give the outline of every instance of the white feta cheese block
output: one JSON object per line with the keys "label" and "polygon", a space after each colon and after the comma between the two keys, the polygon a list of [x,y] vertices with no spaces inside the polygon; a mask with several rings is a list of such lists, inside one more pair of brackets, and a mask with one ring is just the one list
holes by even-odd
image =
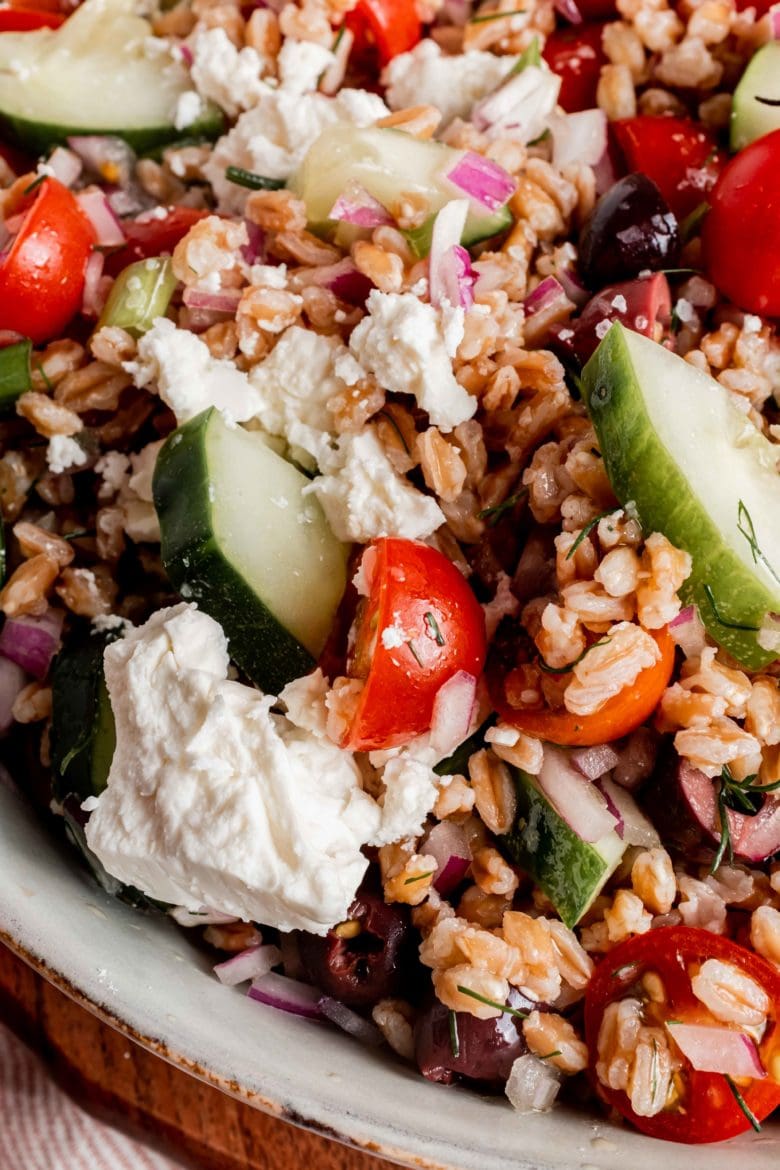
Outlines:
{"label": "white feta cheese block", "polygon": [[452,369],[451,355],[463,332],[463,315],[453,310],[443,314],[411,293],[383,293],[375,289],[370,293],[367,303],[368,313],[352,332],[349,347],[364,369],[372,373],[380,385],[388,391],[413,395],[422,409],[426,410],[433,425],[447,432],[473,416],[478,402],[457,382]]}
{"label": "white feta cheese block", "polygon": [[381,536],[395,536],[410,539],[425,539],[445,522],[445,517],[435,500],[419,491],[396,473],[374,431],[367,430],[359,434],[344,436],[322,475],[303,491],[315,494],[335,535],[342,541],[364,543]]}
{"label": "white feta cheese block", "polygon": [[397,55],[384,70],[382,81],[387,88],[386,97],[391,108],[395,110],[422,104],[435,105],[441,112],[444,127],[456,117],[468,118],[475,103],[498,87],[507,76],[513,63],[512,59],[477,50],[450,56],[444,55],[438,45],[431,39],[421,40],[411,51]]}
{"label": "white feta cheese block", "polygon": [[361,91],[342,90],[334,99],[318,93],[301,94],[284,87],[273,89],[265,83],[254,107],[242,115],[228,134],[219,139],[204,169],[204,174],[212,186],[221,211],[241,215],[250,191],[225,179],[225,169],[231,165],[246,169],[270,178],[286,180],[297,170],[310,146],[326,127],[340,121],[352,122],[360,126],[368,125],[390,113],[383,101],[376,95]]}
{"label": "white feta cheese block", "polygon": [[267,63],[250,45],[238,50],[221,27],[197,30],[190,43],[193,59],[191,75],[199,96],[216,102],[231,118],[252,107],[270,88],[261,78]]}
{"label": "white feta cheese block", "polygon": [[382,812],[361,787],[360,773],[350,753],[270,712],[275,699],[228,679],[227,642],[218,623],[186,603],[155,613],[146,624],[105,649],[105,675],[116,723],[117,743],[108,781],[86,828],[88,844],[111,874],[156,899],[196,911],[205,904],[235,916],[288,930],[301,928],[321,935],[344,917],[368,864],[359,847],[379,832]]}
{"label": "white feta cheese block", "polygon": [[386,791],[381,799],[382,807],[382,823],[370,840],[371,845],[380,846],[417,835],[423,822],[434,806],[438,794],[439,778],[425,763],[406,756],[401,756],[389,761],[384,768],[382,775]]}

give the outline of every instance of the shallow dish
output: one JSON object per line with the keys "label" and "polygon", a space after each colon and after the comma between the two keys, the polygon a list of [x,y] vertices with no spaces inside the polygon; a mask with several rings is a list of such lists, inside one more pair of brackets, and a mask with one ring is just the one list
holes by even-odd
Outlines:
{"label": "shallow dish", "polygon": [[207,959],[189,947],[180,930],[164,919],[145,916],[109,898],[47,832],[21,798],[9,788],[0,787],[0,939],[67,993],[128,1036],[183,1069],[258,1108],[402,1164],[434,1170],[654,1170],[661,1160],[691,1170],[732,1170],[737,1156],[742,1170],[775,1170],[780,1156],[780,1125],[715,1147],[681,1147],[653,1141],[586,1114],[563,1109],[541,1117],[518,1117],[504,1100],[482,1097],[468,1090],[431,1085],[403,1065],[324,1026],[293,1018],[248,1000],[240,991],[226,989],[211,975]]}

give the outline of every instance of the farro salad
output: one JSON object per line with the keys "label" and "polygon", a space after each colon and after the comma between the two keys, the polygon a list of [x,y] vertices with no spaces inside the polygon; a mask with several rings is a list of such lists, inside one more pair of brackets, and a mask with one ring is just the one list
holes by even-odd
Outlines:
{"label": "farro salad", "polygon": [[780,6],[729,0],[278,0],[186,0],[149,7],[132,0],[28,0],[0,8],[0,610],[0,735],[18,781],[111,893],[172,917],[218,953],[215,974],[266,1006],[338,1025],[367,1044],[387,1045],[430,1080],[504,1092],[518,1112],[549,1110],[558,1096],[676,1142],[714,1142],[756,1128],[780,1103],[780,350],[771,318],[780,317]]}

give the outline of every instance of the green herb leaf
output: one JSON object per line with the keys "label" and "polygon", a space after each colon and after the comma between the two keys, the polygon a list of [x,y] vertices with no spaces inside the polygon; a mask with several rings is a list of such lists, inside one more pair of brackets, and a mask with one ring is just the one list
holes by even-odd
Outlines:
{"label": "green herb leaf", "polygon": [[737,1086],[730,1076],[726,1074],[725,1078],[732,1093],[739,1107],[755,1132],[760,1133],[762,1128],[761,1124],[747,1104]]}
{"label": "green herb leaf", "polygon": [[754,563],[761,562],[767,569],[777,582],[780,583],[780,579],[759,546],[752,519],[744,502],[740,499],[738,503],[738,518],[737,529],[746,539],[750,548]]}
{"label": "green herb leaf", "polygon": [[460,1046],[456,1013],[450,1008],[449,1015],[449,1028],[451,1049],[454,1058],[457,1059],[460,1054]]}
{"label": "green herb leaf", "polygon": [[387,410],[382,410],[378,412],[378,416],[385,418],[388,423],[393,427],[403,447],[406,454],[410,456],[410,449],[398,424],[392,415]]}
{"label": "green herb leaf", "polygon": [[546,1054],[540,1055],[536,1058],[540,1060],[545,1060],[553,1058],[561,1055],[561,1050],[554,1050]]}
{"label": "green herb leaf", "polygon": [[460,993],[476,1000],[486,1005],[497,1009],[505,1014],[509,1014],[518,1018],[523,1019],[528,1018],[528,1013],[520,1011],[506,1004],[502,1004],[486,997],[471,989],[461,985],[457,985],[457,989]]}
{"label": "green herb leaf", "polygon": [[543,672],[554,675],[570,673],[576,665],[580,663],[586,656],[592,650],[599,646],[607,645],[612,639],[610,637],[606,637],[587,647],[575,660],[563,667],[559,668],[554,668],[548,665],[541,656],[538,659],[538,665]]}
{"label": "green herb leaf", "polygon": [[482,510],[478,513],[478,518],[483,520],[487,519],[490,526],[494,526],[506,511],[510,510],[521,499],[528,494],[528,489],[524,487],[501,503]]}
{"label": "green herb leaf", "polygon": [[539,38],[535,36],[517,60],[509,73],[509,77],[519,74],[527,67],[532,66],[541,67],[542,59]]}
{"label": "green herb leaf", "polygon": [[77,529],[67,533],[60,534],[61,538],[66,541],[74,540],[83,537],[87,537],[94,536],[95,534],[94,530],[82,529]]}
{"label": "green herb leaf", "polygon": [[416,649],[412,640],[408,640],[406,644],[409,650],[417,662],[420,667],[424,669],[424,664],[419,654]]}
{"label": "green herb leaf", "polygon": [[228,166],[225,171],[225,176],[227,180],[237,185],[253,190],[278,190],[284,188],[286,184],[284,180],[267,177],[236,166]]}
{"label": "green herb leaf", "polygon": [[432,876],[437,871],[428,871],[417,875],[415,875],[404,880],[404,885],[412,884]]}
{"label": "green herb leaf", "polygon": [[602,519],[615,513],[616,509],[612,508],[604,511],[598,514],[581,529],[574,543],[568,552],[565,559],[568,560],[573,557],[582,542]]}
{"label": "green herb leaf", "polygon": [[777,107],[780,106],[780,99],[774,99],[756,95],[754,100],[762,104],[773,107]]}
{"label": "green herb leaf", "polygon": [[504,11],[492,12],[484,14],[479,14],[470,18],[468,23],[474,25],[491,22],[499,19],[503,19],[518,15],[524,14],[526,9],[516,9],[511,11]]}
{"label": "green herb leaf", "polygon": [[41,379],[42,379],[47,390],[52,394],[54,390],[54,387],[51,381],[47,375],[41,363],[37,361],[34,368],[40,375]]}
{"label": "green herb leaf", "polygon": [[424,620],[436,642],[437,646],[445,646],[445,640],[442,634],[439,626],[433,613],[429,611],[424,614]]}
{"label": "green herb leaf", "polygon": [[728,850],[729,860],[733,862],[733,847],[730,835],[730,828],[728,818],[728,807],[725,800],[726,790],[725,786],[721,780],[719,788],[717,800],[720,831],[720,838],[719,845],[712,863],[710,870],[711,875],[715,873],[722,862],[724,855]]}
{"label": "green herb leaf", "polygon": [[25,188],[22,194],[25,196],[32,192],[39,187],[48,176],[44,173],[41,173]]}
{"label": "green herb leaf", "polygon": [[717,622],[726,628],[734,629],[753,632],[758,632],[759,627],[753,625],[735,622],[725,619],[721,614],[716,603],[712,589],[709,584],[703,584],[703,590]]}

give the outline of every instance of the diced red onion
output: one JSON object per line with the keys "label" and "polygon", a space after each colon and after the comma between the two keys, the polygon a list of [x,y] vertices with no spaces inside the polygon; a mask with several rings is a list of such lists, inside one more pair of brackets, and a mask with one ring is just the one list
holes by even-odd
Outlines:
{"label": "diced red onion", "polygon": [[593,165],[593,169],[595,180],[595,192],[598,197],[607,191],[616,183],[618,176],[608,147],[598,161]]}
{"label": "diced red onion", "polygon": [[652,824],[640,809],[633,797],[628,791],[605,776],[598,781],[598,786],[605,796],[609,810],[619,820],[616,829],[619,836],[629,845],[641,846],[645,848],[657,848],[661,843],[659,835]]}
{"label": "diced red onion", "polygon": [[328,213],[329,219],[348,223],[361,228],[372,228],[394,224],[394,219],[378,200],[373,197],[364,187],[355,181],[349,181]]}
{"label": "diced red onion", "polygon": [[553,142],[553,163],[557,169],[576,163],[593,167],[600,162],[608,146],[606,113],[599,109],[588,109],[572,113],[552,115],[549,121]]}
{"label": "diced red onion", "polygon": [[612,772],[611,780],[629,791],[635,790],[652,772],[657,759],[659,738],[656,732],[648,727],[640,727],[628,737],[625,743],[619,750],[619,759]]}
{"label": "diced red onion", "polygon": [[438,308],[445,300],[452,306],[460,305],[460,291],[453,265],[446,265],[453,247],[459,246],[468,214],[469,204],[467,199],[456,199],[448,202],[436,215],[431,236],[431,247],[429,257],[429,295],[431,304]]}
{"label": "diced red onion", "polygon": [[111,283],[110,279],[107,286],[102,280],[105,259],[103,253],[96,250],[90,255],[85,269],[84,288],[82,300],[82,314],[90,318],[97,318],[103,309]]}
{"label": "diced red onion", "polygon": [[451,24],[458,27],[462,27],[466,25],[471,15],[472,7],[472,0],[444,0],[441,11],[440,16],[445,18]]}
{"label": "diced red onion", "polygon": [[240,301],[242,294],[240,289],[228,289],[217,292],[188,288],[184,290],[183,298],[184,304],[190,308],[222,313],[234,313]]}
{"label": "diced red onion", "polygon": [[322,1016],[320,1005],[322,997],[320,992],[309,985],[273,972],[252,981],[247,994],[251,998],[282,1011],[292,1014],[316,1019]]}
{"label": "diced red onion", "polygon": [[0,654],[15,663],[40,681],[45,678],[59,646],[65,611],[50,608],[40,617],[25,616],[7,619],[0,633]]}
{"label": "diced red onion", "polygon": [[335,95],[343,83],[349,58],[354,42],[354,34],[347,26],[342,26],[338,42],[334,51],[334,61],[326,68],[319,85],[319,91],[329,96]]}
{"label": "diced red onion", "polygon": [[81,173],[83,164],[81,159],[75,152],[57,145],[47,160],[46,165],[53,171],[54,177],[67,187],[71,187]]}
{"label": "diced red onion", "polygon": [[249,265],[259,262],[264,263],[265,257],[266,233],[259,225],[245,219],[244,224],[247,232],[248,240],[247,244],[242,246],[241,251],[242,259]]}
{"label": "diced red onion", "polygon": [[761,1079],[766,1076],[755,1042],[751,1036],[724,1026],[703,1025],[668,1022],[666,1027],[683,1054],[697,1071],[719,1073],[736,1078],[748,1078]]}
{"label": "diced red onion", "polygon": [[329,289],[339,298],[349,304],[363,306],[374,284],[359,270],[348,256],[334,264],[307,270],[307,283],[315,284]]}
{"label": "diced red onion", "polygon": [[706,630],[695,605],[691,605],[683,608],[674,620],[669,623],[669,631],[673,640],[680,647],[687,658],[698,656],[706,646]]}
{"label": "diced red onion", "polygon": [[264,976],[283,961],[279,948],[273,945],[258,945],[249,948],[214,966],[213,971],[224,985],[233,986]]}
{"label": "diced red onion", "polygon": [[446,172],[445,178],[458,189],[466,194],[481,207],[493,211],[504,205],[516,189],[517,184],[515,179],[495,162],[475,152],[466,151],[451,170]]}
{"label": "diced red onion", "polygon": [[570,758],[575,767],[589,780],[595,781],[615,767],[619,759],[619,755],[612,745],[607,744],[591,747],[577,748],[571,751]]}
{"label": "diced red onion", "polygon": [[581,307],[590,299],[590,293],[582,284],[577,274],[573,269],[567,268],[562,268],[557,274],[561,285],[568,299],[573,302],[576,306]]}
{"label": "diced red onion", "polygon": [[120,137],[108,135],[68,136],[68,145],[82,160],[89,170],[106,182],[119,187],[125,187],[130,181],[134,172],[136,157],[131,147]]}
{"label": "diced red onion", "polygon": [[563,820],[585,842],[596,842],[616,827],[616,818],[608,810],[604,797],[575,768],[561,749],[546,745],[544,751],[544,757],[538,780],[540,787]]}
{"label": "diced red onion", "polygon": [[471,852],[466,834],[462,827],[446,820],[436,824],[431,830],[424,842],[423,852],[435,858],[438,867],[432,884],[440,894],[445,895],[458,885],[464,876],[471,862]]}
{"label": "diced red onion", "polygon": [[191,48],[186,42],[182,42],[175,48],[184,64],[189,68],[191,68],[194,62],[194,56]]}
{"label": "diced red onion", "polygon": [[522,1114],[533,1112],[545,1112],[550,1110],[558,1094],[561,1078],[554,1067],[530,1053],[526,1053],[513,1063],[505,1088],[506,1095],[516,1111]]}
{"label": "diced red onion", "polygon": [[[763,861],[780,851],[780,799],[773,793],[765,795],[763,806],[755,815],[748,815],[732,809],[726,809],[729,827],[729,837],[734,854],[741,859],[754,862]],[[721,841],[720,819],[715,788],[712,780],[684,758],[680,758],[677,771],[679,785],[689,813],[713,841]]]}
{"label": "diced red onion", "polygon": [[81,209],[91,223],[96,236],[96,244],[100,247],[105,247],[121,245],[125,242],[126,236],[103,191],[96,188],[89,188],[77,194],[76,199]]}
{"label": "diced red onion", "polygon": [[189,928],[211,925],[225,925],[237,922],[237,918],[205,907],[196,912],[190,911],[183,907],[174,907],[169,912],[170,916],[182,927]]}
{"label": "diced red onion", "polygon": [[438,690],[434,698],[430,737],[431,747],[442,757],[449,755],[468,736],[472,714],[476,698],[476,677],[462,670],[452,675]]}
{"label": "diced red onion", "polygon": [[523,302],[527,317],[548,310],[554,306],[560,305],[564,302],[569,305],[567,296],[559,281],[553,276],[547,276],[526,297]]}
{"label": "diced red onion", "polygon": [[0,736],[9,731],[14,722],[12,711],[13,706],[18,696],[28,681],[25,671],[16,663],[5,657],[0,657]]}
{"label": "diced red onion", "polygon": [[562,79],[549,70],[531,65],[509,79],[492,93],[477,103],[472,112],[472,123],[478,131],[492,135],[501,134],[527,143],[537,138],[546,130],[549,117],[554,112]]}
{"label": "diced red onion", "polygon": [[780,4],[775,4],[769,10],[769,20],[772,39],[780,40]]}
{"label": "diced red onion", "polygon": [[376,1025],[358,1014],[339,1001],[327,996],[320,997],[318,1006],[322,1015],[343,1030],[363,1043],[370,1046],[379,1046],[383,1044],[383,1037]]}
{"label": "diced red onion", "polygon": [[583,18],[575,0],[553,0],[553,6],[555,10],[560,16],[571,24],[578,25],[582,23]]}
{"label": "diced red onion", "polygon": [[0,349],[19,343],[25,339],[24,335],[14,330],[0,329]]}

